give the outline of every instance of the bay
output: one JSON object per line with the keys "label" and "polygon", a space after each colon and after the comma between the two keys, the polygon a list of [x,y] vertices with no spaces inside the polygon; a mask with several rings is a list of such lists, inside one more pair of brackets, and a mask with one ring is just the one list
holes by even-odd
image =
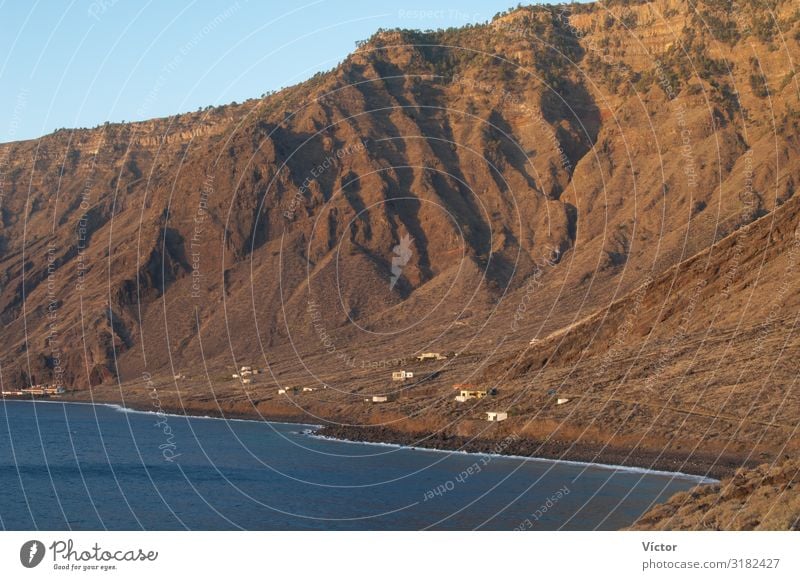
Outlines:
{"label": "bay", "polygon": [[699,477],[556,461],[472,454],[330,440],[313,436],[313,426],[256,421],[228,420],[135,412],[113,406],[72,403],[0,401],[0,528],[10,530],[238,530],[412,530],[617,529],[629,525],[654,504],[701,481]]}

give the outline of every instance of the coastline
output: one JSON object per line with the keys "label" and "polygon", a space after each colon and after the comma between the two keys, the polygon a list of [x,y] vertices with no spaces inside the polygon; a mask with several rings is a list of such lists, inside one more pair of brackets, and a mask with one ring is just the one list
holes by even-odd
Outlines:
{"label": "coastline", "polygon": [[376,443],[434,450],[487,455],[499,455],[531,460],[556,461],[615,469],[629,469],[652,473],[673,474],[677,477],[687,477],[706,480],[702,483],[713,483],[735,472],[743,463],[739,458],[709,454],[705,455],[695,454],[691,455],[672,452],[611,448],[600,445],[562,441],[543,441],[527,438],[520,438],[504,444],[499,450],[497,440],[457,436],[438,433],[430,435],[407,433],[381,427],[359,427],[325,426],[315,433],[319,436],[360,443]]}
{"label": "coastline", "polygon": [[275,415],[252,412],[224,410],[213,404],[196,404],[176,405],[162,404],[159,409],[135,399],[123,402],[101,399],[87,400],[83,398],[48,399],[55,402],[92,404],[114,406],[122,412],[136,412],[168,415],[168,416],[284,423],[313,428],[315,436],[355,443],[382,444],[429,450],[498,455],[533,460],[570,462],[613,469],[631,469],[702,479],[707,483],[730,476],[739,468],[757,466],[759,461],[745,459],[735,454],[702,453],[609,447],[603,444],[517,437],[500,445],[500,439],[466,437],[439,432],[433,433],[408,432],[380,426],[355,427],[340,425],[320,425],[302,414]]}
{"label": "coastline", "polygon": [[683,472],[665,471],[643,467],[619,465],[576,460],[557,459],[507,454],[493,451],[487,452],[441,449],[396,443],[369,441],[355,441],[348,439],[337,438],[319,434],[315,430],[307,436],[324,440],[357,444],[390,447],[400,449],[408,449],[425,452],[462,454],[470,456],[477,456],[512,459],[524,461],[565,464],[569,465],[613,471],[622,471],[635,474],[668,476],[677,479],[685,479],[694,481],[698,484],[710,484],[719,483],[718,479]]}

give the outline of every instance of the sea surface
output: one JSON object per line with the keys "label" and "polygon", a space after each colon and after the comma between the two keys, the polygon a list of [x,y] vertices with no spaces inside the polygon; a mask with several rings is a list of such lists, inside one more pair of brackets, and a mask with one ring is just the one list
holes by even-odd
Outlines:
{"label": "sea surface", "polygon": [[631,523],[655,503],[699,483],[696,477],[554,461],[436,451],[329,440],[313,436],[311,426],[303,425],[149,414],[112,406],[53,402],[0,401],[0,529],[17,530],[228,530],[416,530],[420,529],[555,530],[619,529]]}

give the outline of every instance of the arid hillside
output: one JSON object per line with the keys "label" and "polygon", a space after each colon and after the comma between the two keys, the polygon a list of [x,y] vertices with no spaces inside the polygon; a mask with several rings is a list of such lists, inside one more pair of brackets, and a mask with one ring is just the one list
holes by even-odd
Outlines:
{"label": "arid hillside", "polygon": [[[334,69],[260,99],[149,122],[60,131],[33,141],[0,145],[0,370],[4,390],[42,383],[62,384],[74,396],[149,405],[154,391],[163,407],[229,414],[256,414],[354,426],[380,426],[407,434],[491,441],[510,431],[568,454],[573,443],[585,457],[659,465],[667,454],[670,467],[712,473],[738,465],[751,465],[797,452],[798,250],[800,135],[800,11],[792,0],[617,0],[600,3],[516,8],[476,26],[434,31],[380,30]],[[464,383],[497,390],[497,395],[457,405],[452,385]],[[265,370],[247,385],[230,375],[243,364]],[[509,420],[498,426],[481,420],[487,410],[508,410]],[[449,355],[445,360],[419,364],[414,357],[429,350]],[[392,382],[391,370],[415,371],[415,381]],[[389,396],[382,405],[364,402],[375,394]]]}
{"label": "arid hillside", "polygon": [[639,519],[632,529],[651,530],[800,530],[800,495],[797,491],[800,480],[800,465],[794,460],[776,466],[764,464],[753,470],[741,469],[733,476],[715,485],[698,487],[692,490],[675,494],[667,503],[657,506]]}

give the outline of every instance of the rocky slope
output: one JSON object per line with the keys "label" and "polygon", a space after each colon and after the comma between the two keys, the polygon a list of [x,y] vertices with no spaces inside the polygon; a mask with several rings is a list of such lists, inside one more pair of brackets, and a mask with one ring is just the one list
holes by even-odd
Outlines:
{"label": "rocky slope", "polygon": [[666,503],[655,507],[639,519],[631,529],[648,530],[800,530],[800,495],[797,491],[800,480],[800,462],[793,460],[777,465],[764,464],[755,469],[741,469],[733,476],[717,484],[697,487],[689,491],[676,494]]}
{"label": "rocky slope", "polygon": [[[153,391],[164,406],[230,414],[251,414],[357,425],[384,425],[411,435],[490,440],[510,430],[555,450],[581,444],[592,455],[661,466],[660,453],[715,474],[714,454],[727,466],[764,461],[797,451],[797,283],[800,88],[794,66],[800,51],[800,14],[790,0],[659,0],[648,2],[614,0],[601,4],[518,8],[479,25],[438,31],[380,30],[335,69],[259,100],[149,122],[60,131],[33,141],[0,145],[0,372],[4,389],[42,382],[60,382],[78,396],[150,405]],[[451,399],[454,382],[497,387],[497,397],[457,407]],[[249,386],[229,378],[242,363],[267,369]],[[414,369],[422,379],[399,387],[387,377],[396,368]],[[509,409],[510,419],[501,426],[487,426],[480,414],[496,408]],[[431,351],[459,353],[440,363],[414,363],[416,353]],[[314,393],[278,396],[277,387],[317,387]],[[393,395],[387,405],[366,405],[364,397],[379,392]]]}

